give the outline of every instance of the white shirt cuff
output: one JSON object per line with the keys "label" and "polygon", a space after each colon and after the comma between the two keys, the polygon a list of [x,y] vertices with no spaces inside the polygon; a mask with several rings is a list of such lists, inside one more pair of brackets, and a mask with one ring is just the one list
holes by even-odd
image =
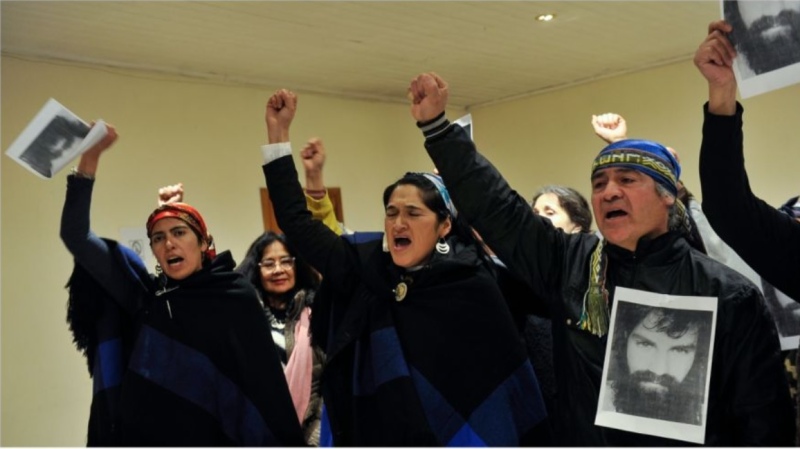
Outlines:
{"label": "white shirt cuff", "polygon": [[291,146],[290,142],[281,142],[279,143],[262,145],[261,149],[264,162],[265,165],[281,157],[293,154],[292,153]]}

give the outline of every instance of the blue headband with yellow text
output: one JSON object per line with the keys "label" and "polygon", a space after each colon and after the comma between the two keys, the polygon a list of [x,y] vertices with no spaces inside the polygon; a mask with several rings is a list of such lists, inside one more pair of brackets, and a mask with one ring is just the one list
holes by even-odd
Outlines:
{"label": "blue headband with yellow text", "polygon": [[601,151],[595,159],[592,166],[592,176],[598,170],[613,167],[623,167],[639,171],[649,176],[671,193],[676,197],[678,190],[677,183],[680,177],[681,169],[680,165],[666,147],[654,141],[627,139],[610,144]]}

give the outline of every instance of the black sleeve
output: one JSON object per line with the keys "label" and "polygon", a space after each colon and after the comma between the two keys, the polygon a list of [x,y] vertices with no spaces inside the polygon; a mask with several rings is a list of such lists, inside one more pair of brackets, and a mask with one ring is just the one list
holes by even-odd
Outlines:
{"label": "black sleeve", "polygon": [[513,275],[524,280],[533,290],[534,298],[552,298],[551,294],[559,285],[566,248],[565,236],[546,219],[535,215],[526,201],[512,189],[495,167],[476,150],[475,145],[463,129],[457,125],[449,125],[447,129],[426,140],[425,147],[443,179],[459,212],[480,234],[485,242],[508,267]]}
{"label": "black sleeve", "polygon": [[279,226],[300,254],[327,280],[329,285],[341,286],[344,280],[353,270],[346,243],[323,223],[314,219],[307,208],[304,193],[298,179],[298,175],[291,156],[283,156],[263,166],[264,173],[268,190]]}
{"label": "black sleeve", "polygon": [[[230,349],[234,356],[237,372],[241,374],[242,389],[249,399],[253,401],[262,418],[280,446],[304,446],[301,430],[276,348],[271,336],[269,324],[257,299],[250,301],[237,299],[236,304],[232,304],[227,312],[236,318],[230,322],[237,324],[228,330]],[[247,428],[241,428],[237,435],[239,442],[250,442]]]}
{"label": "black sleeve", "polygon": [[735,116],[718,116],[708,112],[708,104],[704,106],[705,117],[699,167],[702,192],[702,208],[714,230],[740,257],[760,275],[777,288],[793,298],[800,298],[800,283],[796,282],[800,267],[800,223],[757,198],[751,190],[744,164],[742,122],[743,108],[738,102]]}
{"label": "black sleeve", "polygon": [[133,313],[138,307],[140,288],[120,267],[116,261],[107,243],[92,232],[90,228],[90,210],[91,198],[94,180],[67,176],[67,192],[64,207],[62,212],[60,234],[62,241],[78,263],[129,313]]}

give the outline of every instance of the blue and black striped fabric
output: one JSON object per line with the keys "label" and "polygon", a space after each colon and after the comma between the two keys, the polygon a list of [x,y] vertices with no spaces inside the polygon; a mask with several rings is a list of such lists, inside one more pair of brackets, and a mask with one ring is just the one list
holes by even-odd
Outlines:
{"label": "blue and black striped fabric", "polygon": [[[385,283],[377,273],[367,285],[356,288],[332,339],[323,387],[326,401],[324,428],[332,433],[321,444],[369,446],[516,446],[522,444],[548,445],[551,438],[547,414],[535,374],[493,277],[467,259],[442,261],[414,276],[404,278],[409,284],[408,295],[398,302],[392,294],[391,282]],[[370,262],[361,265],[386,269],[385,262]],[[319,294],[331,293],[324,286]]]}
{"label": "blue and black striped fabric", "polygon": [[242,277],[232,271],[234,264],[229,252],[222,253],[208,266],[172,287],[177,287],[160,296],[149,294],[149,278],[136,255],[112,242],[109,246],[115,251],[118,264],[142,282],[142,307],[132,315],[123,311],[100,286],[77,265],[70,284],[70,304],[95,304],[74,310],[73,318],[89,310],[72,325],[76,340],[83,342],[92,367],[94,394],[90,418],[88,444],[94,446],[292,446],[304,444],[301,432],[266,320],[254,291]]}

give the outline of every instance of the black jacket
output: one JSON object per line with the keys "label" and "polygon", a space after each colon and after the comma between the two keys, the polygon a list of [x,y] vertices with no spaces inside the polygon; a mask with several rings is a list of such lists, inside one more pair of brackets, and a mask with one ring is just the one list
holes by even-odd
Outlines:
{"label": "black jacket", "polygon": [[800,224],[793,218],[779,211],[754,195],[750,187],[744,163],[743,144],[743,107],[737,103],[737,113],[732,116],[719,116],[709,113],[707,103],[704,107],[705,118],[700,156],[700,173],[703,201],[703,210],[717,234],[755,271],[771,284],[792,298],[800,298],[800,285],[797,281],[800,269]]}
{"label": "black jacket", "polygon": [[[425,142],[427,150],[444,179],[458,209],[515,275],[526,280],[536,297],[548,301],[553,323],[555,367],[559,394],[553,419],[561,443],[573,446],[629,445],[642,446],[687,445],[682,442],[594,426],[607,340],[577,328],[588,283],[590,255],[599,241],[595,235],[565,233],[553,227],[549,220],[534,215],[526,201],[512,190],[496,169],[476,151],[474,144],[460,126],[453,125]],[[773,323],[757,288],[739,274],[690,248],[684,238],[670,232],[650,241],[640,241],[635,253],[607,244],[608,263],[607,286],[613,302],[614,287],[620,286],[666,294],[718,297],[719,303],[705,442],[710,445],[792,445],[794,428],[791,403],[782,371],[779,343]]]}

